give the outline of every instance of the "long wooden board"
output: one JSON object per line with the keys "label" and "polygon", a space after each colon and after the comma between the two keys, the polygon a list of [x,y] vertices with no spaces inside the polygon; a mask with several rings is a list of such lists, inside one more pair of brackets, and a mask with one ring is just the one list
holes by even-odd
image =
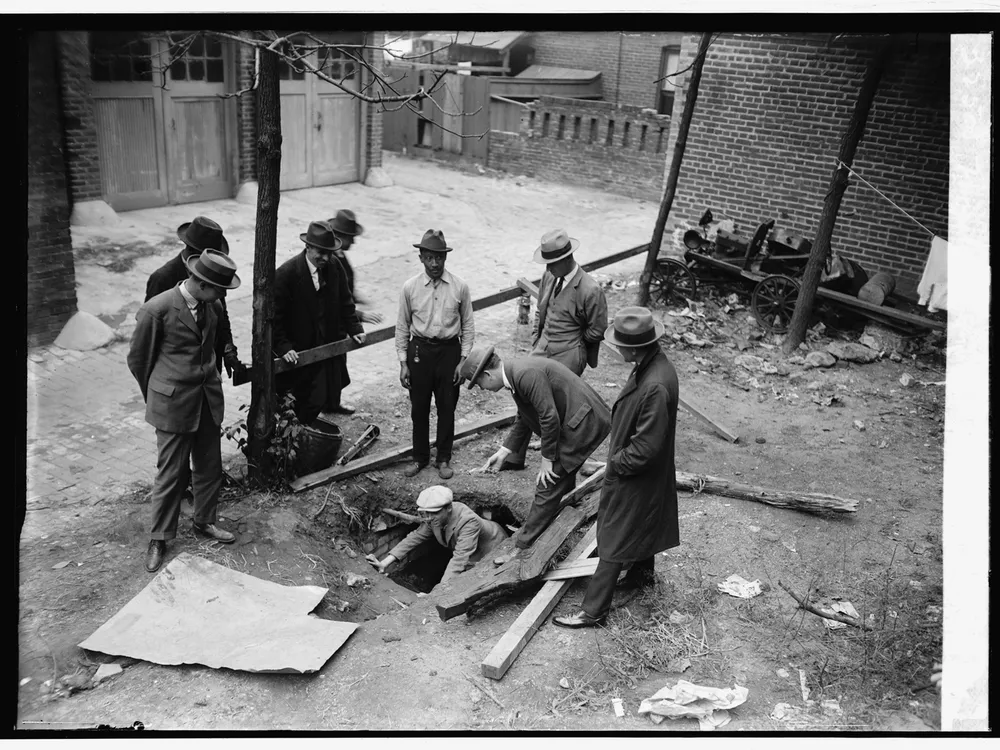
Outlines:
{"label": "long wooden board", "polygon": [[[719,435],[733,443],[738,442],[738,436],[727,428],[706,415],[703,411],[678,396],[678,404],[708,426]],[[538,293],[538,285],[523,278],[517,280],[518,287],[537,299]],[[602,341],[601,344],[605,350],[621,362],[621,356],[615,348]]]}
{"label": "long wooden board", "polygon": [[859,501],[821,493],[792,492],[744,484],[712,476],[676,471],[676,485],[678,489],[701,492],[757,502],[774,506],[810,512],[832,512],[851,513],[857,511]]}
{"label": "long wooden board", "polygon": [[[315,347],[298,353],[299,357],[296,364],[292,364],[279,357],[274,358],[274,373],[278,374],[358,349],[394,338],[395,334],[395,323],[366,333],[365,344],[359,345],[349,338]],[[515,285],[486,296],[473,300],[473,309],[476,311],[520,297],[523,292],[519,286]],[[646,251],[649,244],[644,244],[580,265],[584,270],[589,271],[615,263]],[[251,381],[252,368],[248,367],[233,380],[233,385],[241,385]],[[540,279],[534,283],[539,284]]]}
{"label": "long wooden board", "polygon": [[[501,679],[572,584],[573,580],[558,580],[545,583],[529,604],[522,612],[480,665],[483,676],[496,680]],[[589,562],[588,558],[596,549],[596,522],[571,552],[568,558],[576,563]]]}
{"label": "long wooden board", "polygon": [[599,558],[588,558],[568,563],[561,563],[545,574],[542,579],[546,581],[554,581],[572,579],[583,577],[592,576],[596,569]]}
{"label": "long wooden board", "polygon": [[[332,467],[297,478],[290,483],[291,490],[296,493],[369,471],[376,470],[395,463],[412,453],[413,445],[406,445],[362,460],[354,461],[346,465]],[[456,440],[493,428],[503,427],[512,424],[517,414],[516,409],[500,415],[484,419],[456,430],[455,435]],[[436,441],[431,441],[431,447],[435,445]]]}

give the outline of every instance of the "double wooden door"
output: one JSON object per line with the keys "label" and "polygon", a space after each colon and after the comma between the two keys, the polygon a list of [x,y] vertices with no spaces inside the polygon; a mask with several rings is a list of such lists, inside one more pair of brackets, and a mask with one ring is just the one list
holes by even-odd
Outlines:
{"label": "double wooden door", "polygon": [[[280,185],[282,190],[320,186],[358,181],[360,172],[360,101],[336,85],[292,65],[282,62],[279,69],[282,146]],[[357,91],[360,69],[345,51],[337,49],[321,49],[310,56],[309,62],[329,78],[351,91]]]}

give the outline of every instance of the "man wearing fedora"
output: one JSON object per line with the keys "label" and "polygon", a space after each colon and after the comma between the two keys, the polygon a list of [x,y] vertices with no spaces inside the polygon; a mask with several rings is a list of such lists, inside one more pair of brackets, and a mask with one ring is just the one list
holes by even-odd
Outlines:
{"label": "man wearing fedora", "polygon": [[[220,225],[204,216],[196,216],[191,222],[187,222],[177,227],[177,236],[185,244],[179,254],[156,270],[148,278],[144,302],[148,302],[153,296],[173,288],[188,278],[188,270],[186,262],[190,257],[199,255],[207,248],[229,256],[229,247]],[[247,367],[238,359],[238,350],[234,343],[227,307],[224,296],[220,300],[222,306],[216,341],[216,366],[220,373],[224,365],[230,378],[237,372],[243,371]]]}
{"label": "man wearing fedora", "polygon": [[[333,254],[342,245],[328,221],[311,222],[306,232],[299,235],[305,246],[303,252],[282,264],[275,272],[274,287],[275,310],[273,332],[273,351],[292,365],[298,362],[298,352],[350,337],[360,345],[366,339],[343,268]],[[275,378],[278,392],[290,392],[294,395],[296,414],[302,424],[308,425],[321,413],[347,413],[340,405],[340,393],[350,382],[345,356],[338,356],[281,373]]]}
{"label": "man wearing fedora", "polygon": [[645,307],[627,307],[618,312],[604,339],[618,348],[626,362],[634,363],[634,367],[613,407],[610,443],[597,520],[597,551],[600,561],[590,581],[580,611],[574,615],[553,618],[557,625],[574,628],[602,625],[610,609],[618,577],[624,567],[631,566],[620,587],[636,588],[655,584],[654,563],[656,553],[677,546],[679,541],[675,464],[675,432],[679,390],[675,369],[663,353],[658,343],[664,328]]}
{"label": "man wearing fedora", "polygon": [[[607,300],[601,286],[575,262],[574,253],[580,245],[579,241],[568,236],[565,230],[558,229],[546,233],[534,254],[534,262],[547,265],[540,283],[533,334],[531,355],[545,357],[561,362],[575,374],[581,376],[588,365],[597,368],[600,344],[608,324]],[[523,469],[528,445],[526,439],[504,463],[501,469]]]}
{"label": "man wearing fedora", "polygon": [[186,263],[190,277],[180,284],[157,295],[140,307],[127,358],[128,367],[137,381],[146,404],[146,420],[157,430],[157,472],[151,495],[153,510],[151,538],[146,558],[146,569],[153,573],[162,563],[167,540],[175,538],[183,491],[191,478],[194,497],[194,527],[196,534],[224,543],[234,542],[234,535],[216,525],[216,508],[222,483],[221,438],[220,428],[224,413],[224,399],[220,374],[216,367],[215,337],[222,311],[221,299],[226,291],[240,286],[235,263],[226,255],[207,249],[199,255],[189,257]]}
{"label": "man wearing fedora", "polygon": [[451,251],[441,230],[430,229],[425,232],[420,242],[415,244],[424,270],[406,281],[400,293],[395,334],[395,344],[400,367],[400,382],[410,395],[413,438],[413,461],[403,470],[406,477],[416,476],[430,461],[429,421],[431,397],[435,402],[437,414],[436,457],[439,476],[448,480],[454,473],[450,466],[454,437],[454,415],[459,393],[462,366],[472,348],[475,336],[471,292],[465,281],[445,270],[446,255]]}
{"label": "man wearing fedora", "polygon": [[[366,295],[362,295],[355,287],[355,274],[352,266],[347,257],[346,252],[352,248],[357,240],[363,233],[363,226],[357,223],[355,214],[352,210],[342,209],[337,212],[336,216],[329,221],[337,237],[341,242],[341,247],[333,253],[341,264],[346,274],[349,287],[354,298],[356,305],[368,305],[372,302]],[[358,309],[358,316],[362,323],[380,324],[384,317],[377,313]]]}
{"label": "man wearing fedora", "polygon": [[464,503],[454,501],[452,489],[442,485],[435,485],[422,490],[417,499],[417,511],[422,523],[401,541],[380,561],[373,558],[369,561],[383,573],[392,562],[402,559],[419,547],[432,541],[450,550],[452,554],[440,582],[445,583],[466,570],[485,557],[508,537],[500,525],[493,521],[481,517]]}
{"label": "man wearing fedora", "polygon": [[536,479],[535,496],[529,515],[515,536],[515,551],[493,561],[500,566],[532,544],[556,515],[563,496],[574,489],[579,468],[608,435],[611,421],[610,410],[599,394],[585,381],[558,361],[529,355],[503,361],[492,346],[471,352],[461,373],[469,381],[468,385],[496,392],[506,388],[511,392],[518,410],[517,417],[503,445],[478,471],[496,472],[507,457],[534,433],[541,437],[541,467]]}

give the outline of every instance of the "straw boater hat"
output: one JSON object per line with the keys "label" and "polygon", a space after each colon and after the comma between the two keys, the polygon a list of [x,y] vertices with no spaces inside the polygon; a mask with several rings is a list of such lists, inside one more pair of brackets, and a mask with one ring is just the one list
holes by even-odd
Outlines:
{"label": "straw boater hat", "polygon": [[467,387],[471,389],[475,382],[485,369],[495,349],[493,346],[489,346],[484,349],[473,349],[468,356],[462,366],[460,373],[461,378],[468,378],[468,383]]}
{"label": "straw boater hat", "polygon": [[362,225],[358,224],[354,212],[350,210],[343,209],[338,211],[335,217],[329,220],[334,232],[341,235],[357,236],[363,234],[363,229]]}
{"label": "straw boater hat", "polygon": [[203,216],[196,216],[193,221],[184,223],[177,228],[177,237],[187,245],[199,251],[203,251],[207,249],[216,250],[228,256],[229,252],[228,242],[223,235],[223,231],[220,225],[214,221]]}
{"label": "straw boater hat", "polygon": [[627,307],[620,310],[615,316],[612,325],[608,327],[603,338],[609,343],[620,347],[639,347],[657,342],[664,332],[665,328],[663,324],[654,320],[652,313],[645,307]]}
{"label": "straw boater hat", "polygon": [[541,244],[536,250],[533,258],[536,263],[548,264],[562,259],[576,251],[580,244],[577,239],[569,238],[565,230],[559,229],[548,232],[542,237]]}
{"label": "straw boater hat", "polygon": [[241,280],[236,274],[236,264],[229,256],[212,250],[205,250],[199,255],[193,255],[184,262],[191,274],[202,281],[223,289],[235,289],[240,286]]}
{"label": "straw boater hat", "polygon": [[421,491],[417,499],[417,507],[419,511],[424,511],[433,512],[438,511],[450,505],[453,500],[453,491],[446,486],[436,485],[427,488]]}
{"label": "straw boater hat", "polygon": [[338,238],[329,222],[323,221],[311,222],[306,233],[300,234],[300,238],[305,244],[326,252],[331,252],[339,249],[342,245],[342,241]]}
{"label": "straw boater hat", "polygon": [[452,249],[447,244],[442,231],[438,230],[429,229],[424,234],[421,242],[413,245],[415,248],[438,252],[450,252]]}

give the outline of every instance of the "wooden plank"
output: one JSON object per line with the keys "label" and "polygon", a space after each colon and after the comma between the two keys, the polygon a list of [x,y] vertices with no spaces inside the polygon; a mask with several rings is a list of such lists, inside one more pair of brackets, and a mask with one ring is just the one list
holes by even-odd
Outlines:
{"label": "wooden plank", "polygon": [[[455,580],[463,584],[471,580],[471,584],[460,589],[450,586],[443,590],[436,606],[439,616],[446,621],[467,611],[472,604],[486,596],[516,591],[542,575],[551,560],[567,537],[578,527],[596,515],[599,498],[592,494],[577,507],[563,507],[545,530],[525,552],[492,571],[486,567],[492,565],[492,560],[483,560],[467,573],[477,573],[469,578]],[[512,538],[502,543],[494,552],[499,555],[511,550],[515,544]]]}
{"label": "wooden plank", "polygon": [[542,578],[546,581],[564,580],[592,576],[596,569],[599,558],[587,558],[589,559],[575,561],[570,563],[563,563],[557,566],[545,574]]}
{"label": "wooden plank", "polygon": [[852,309],[875,313],[892,319],[922,327],[942,331],[946,330],[946,325],[938,321],[886,307],[866,302],[855,297],[828,289],[821,286],[817,288],[817,295],[826,299],[838,302]]}
{"label": "wooden plank", "polygon": [[[296,479],[289,485],[294,493],[300,492],[369,471],[379,469],[397,462],[402,458],[412,453],[413,445],[406,445],[363,460],[354,461],[347,465],[331,467]],[[484,419],[456,430],[454,438],[457,440],[486,430],[511,424],[516,416],[516,411],[510,411],[500,415]],[[435,445],[436,441],[431,441],[431,447]]]}
{"label": "wooden plank", "polygon": [[[482,674],[491,679],[498,680],[502,678],[571,585],[572,580],[546,582],[529,604],[522,612],[481,664]],[[567,559],[579,562],[587,559],[596,549],[596,522],[571,552]]]}
{"label": "wooden plank", "polygon": [[858,501],[821,493],[792,492],[748,485],[712,476],[694,474],[676,471],[676,488],[695,492],[703,492],[762,503],[775,506],[811,512],[857,512]]}
{"label": "wooden plank", "polygon": [[[679,405],[705,423],[718,434],[734,444],[738,441],[738,436],[733,433],[725,427],[710,418],[699,409],[685,401],[682,397],[678,396]],[[516,286],[537,299],[538,293],[538,287],[533,283],[523,278],[519,278]],[[601,341],[602,346],[617,359],[622,360],[619,352],[605,341]]]}

